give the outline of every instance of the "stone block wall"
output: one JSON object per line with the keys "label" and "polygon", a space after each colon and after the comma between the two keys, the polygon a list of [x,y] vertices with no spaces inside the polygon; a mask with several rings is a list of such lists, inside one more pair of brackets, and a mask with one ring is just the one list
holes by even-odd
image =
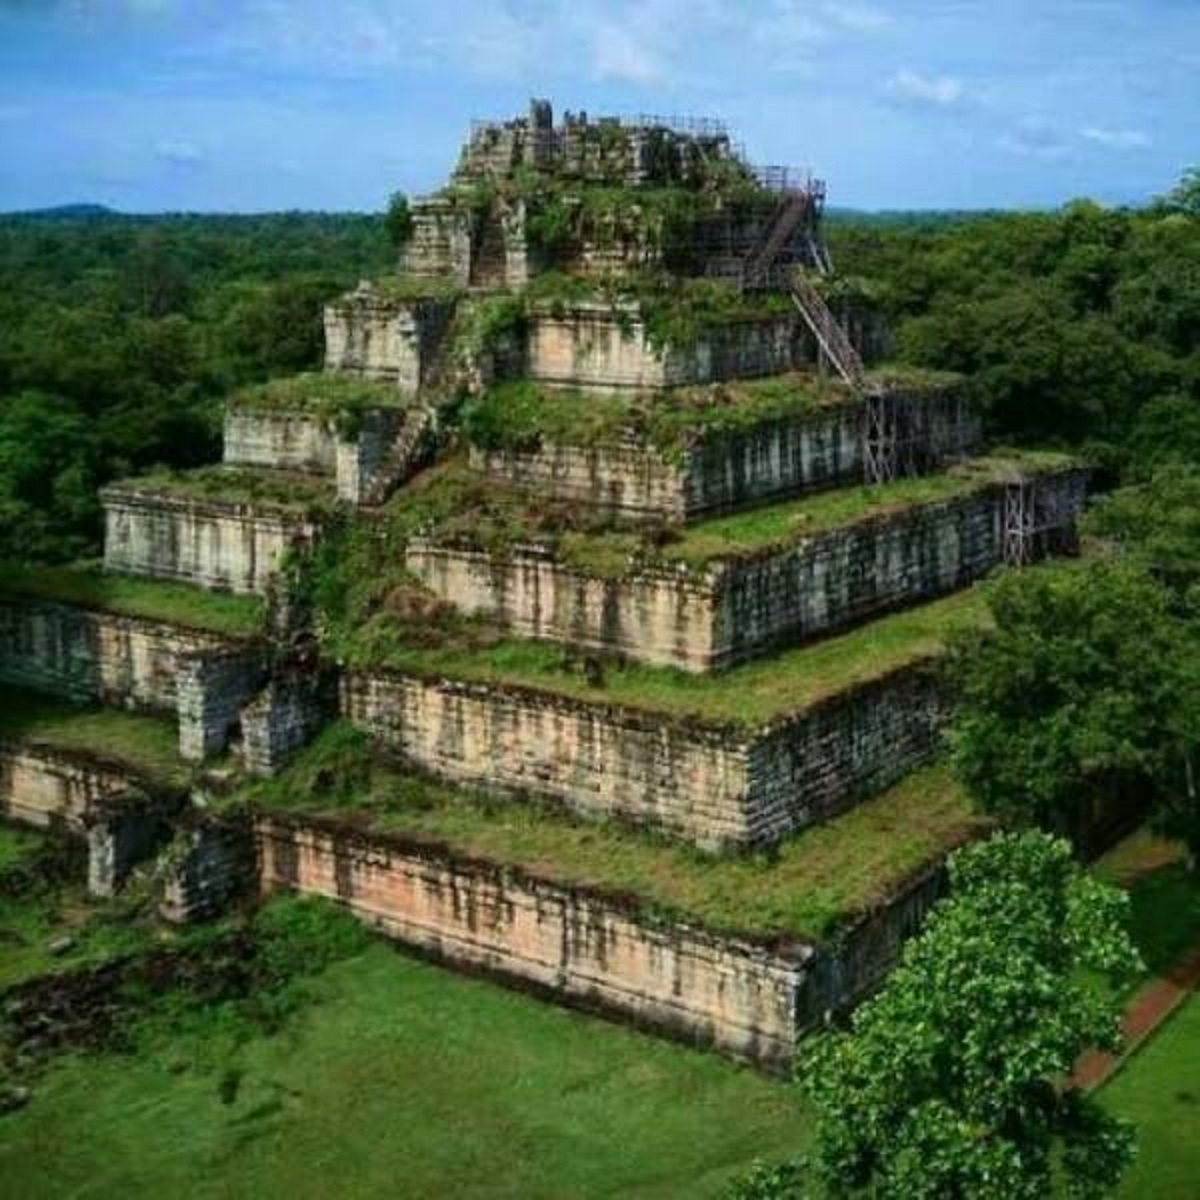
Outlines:
{"label": "stone block wall", "polygon": [[897,671],[755,731],[709,724],[604,703],[570,699],[529,689],[378,672],[352,674],[342,679],[342,711],[349,719],[416,766],[442,778],[501,793],[536,796],[585,814],[614,817],[653,827],[710,848],[766,843],[840,809],[873,787],[896,778],[929,756],[942,711],[937,684],[922,663]]}
{"label": "stone block wall", "polygon": [[86,823],[87,855],[87,887],[90,895],[102,897],[114,896],[135,867],[150,856],[165,835],[167,827],[163,814],[146,797],[126,794],[105,803],[100,811],[94,812]]}
{"label": "stone block wall", "polygon": [[267,676],[267,664],[261,648],[247,648],[200,652],[187,656],[179,664],[177,704],[180,754],[186,761],[199,762],[221,752],[233,741],[240,740],[242,732],[242,710],[263,685]]}
{"label": "stone block wall", "polygon": [[0,741],[0,818],[40,828],[60,825],[75,833],[82,833],[89,818],[105,801],[135,789],[140,781],[127,769],[94,756],[37,744],[26,744],[13,740]]}
{"label": "stone block wall", "polygon": [[219,817],[193,813],[178,828],[174,840],[160,861],[160,885],[159,912],[164,919],[177,924],[207,919],[221,914],[235,898],[253,889],[256,877],[256,859],[253,832],[248,819],[238,815]]}
{"label": "stone block wall", "polygon": [[416,200],[411,207],[413,222],[412,236],[401,252],[399,262],[400,273],[427,277],[447,277],[464,287],[470,282],[473,243],[478,220],[472,211],[458,207],[443,197],[431,196]]}
{"label": "stone block wall", "polygon": [[251,504],[187,498],[156,492],[148,488],[110,485],[100,492],[105,512],[105,569],[116,572],[179,580],[214,589],[265,594],[288,549],[310,545],[317,535],[317,521],[295,510],[259,503]]}
{"label": "stone block wall", "polygon": [[242,754],[245,767],[253,776],[268,777],[278,772],[292,752],[308,742],[336,709],[336,687],[313,663],[276,670],[265,687],[240,713],[243,737]]}
{"label": "stone block wall", "polygon": [[228,464],[301,471],[332,475],[335,470],[338,440],[331,422],[312,413],[281,411],[267,412],[230,405],[225,410],[223,441],[223,461]]}
{"label": "stone block wall", "polygon": [[530,377],[540,382],[604,390],[656,390],[668,387],[784,373],[811,361],[814,354],[797,318],[786,316],[740,322],[712,330],[687,347],[668,347],[663,353],[650,345],[643,324],[631,314],[617,314],[604,305],[579,305],[565,314],[539,313],[530,318],[527,369]]}
{"label": "stone block wall", "polygon": [[366,283],[325,307],[324,316],[327,370],[345,372],[367,379],[393,384],[402,392],[413,394],[432,378],[443,336],[453,313],[454,303],[439,299],[395,300]]}
{"label": "stone block wall", "polygon": [[746,751],[747,826],[745,839],[755,844],[768,844],[800,828],[828,818],[887,788],[938,752],[940,731],[950,715],[950,705],[931,661],[898,669],[881,679],[836,694],[799,717],[779,722],[756,738]]}
{"label": "stone block wall", "polygon": [[357,505],[380,503],[417,470],[429,463],[437,446],[437,422],[435,412],[430,408],[416,406],[406,410],[377,409],[365,413],[360,427],[354,438],[339,439],[336,457],[336,485],[338,498]]}
{"label": "stone block wall", "polygon": [[[541,494],[590,505],[626,517],[678,521],[758,503],[780,500],[811,490],[861,482],[863,475],[863,403],[847,401],[787,421],[768,421],[748,428],[714,433],[670,458],[632,438],[622,444],[582,446],[548,444],[535,451],[472,450],[472,466],[500,480],[533,488]],[[931,471],[978,448],[983,434],[978,417],[966,412],[961,418],[953,396],[913,397],[911,405],[923,414],[910,442],[917,470]]]}
{"label": "stone block wall", "polygon": [[214,634],[148,620],[33,599],[0,596],[0,682],[80,702],[96,701],[145,710],[175,711],[177,700],[177,674],[181,660],[191,655],[231,648],[230,640]]}
{"label": "stone block wall", "polygon": [[361,836],[325,823],[263,816],[256,820],[261,879],[265,889],[284,888],[337,900],[381,931],[450,963],[496,973],[534,985],[557,998],[604,1011],[767,1066],[783,1066],[791,1056],[797,1001],[812,948],[799,945],[787,955],[678,924],[658,928],[636,918],[610,900],[571,890],[489,864],[455,859],[445,852],[394,838]]}
{"label": "stone block wall", "polygon": [[[590,575],[559,561],[548,548],[523,547],[503,556],[468,546],[411,539],[406,552],[407,566],[437,595],[468,614],[491,614],[519,634],[699,672],[733,665],[783,642],[816,637],[880,613],[960,589],[1002,561],[1003,486],[987,485],[961,498],[911,507],[806,538],[790,547],[766,551],[753,558],[715,562],[706,569],[690,569],[682,564],[644,567],[614,579]],[[1082,496],[1075,472],[1039,479],[1039,494],[1058,487],[1064,499],[1057,514],[1064,532],[1072,530]]]}
{"label": "stone block wall", "polygon": [[380,931],[445,963],[535,988],[552,999],[604,1013],[780,1072],[790,1065],[798,1036],[823,1024],[827,1014],[843,1012],[874,989],[945,887],[940,858],[920,871],[822,945],[796,939],[770,946],[680,922],[658,923],[637,912],[625,898],[551,882],[517,869],[468,857],[395,834],[365,834],[324,818],[261,814],[254,819],[260,878],[265,891],[289,890],[335,900]]}

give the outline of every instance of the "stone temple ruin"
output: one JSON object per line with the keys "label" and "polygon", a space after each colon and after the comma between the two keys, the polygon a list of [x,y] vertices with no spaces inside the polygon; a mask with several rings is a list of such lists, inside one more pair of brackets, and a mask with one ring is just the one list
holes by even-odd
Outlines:
{"label": "stone temple ruin", "polygon": [[[1072,460],[1045,452],[984,453],[981,425],[954,377],[869,365],[887,342],[870,304],[835,274],[821,233],[825,186],[807,171],[752,167],[720,123],[658,118],[554,120],[548,103],[534,101],[526,118],[475,125],[445,188],[412,204],[413,227],[394,276],[363,283],[325,308],[325,371],[251,387],[228,401],[223,465],[108,485],[104,566],[17,575],[0,583],[0,682],[63,704],[55,722],[0,730],[0,809],[13,821],[62,824],[90,840],[93,887],[103,894],[155,856],[165,917],[188,921],[220,910],[238,890],[288,888],[335,898],[391,937],[435,956],[772,1066],[785,1062],[803,1030],[872,988],[938,891],[945,854],[980,826],[933,758],[951,702],[935,668],[945,633],[982,619],[971,584],[994,569],[1073,549],[1086,476]],[[176,722],[178,762],[165,773],[70,732],[77,703],[109,706],[114,722]],[[353,799],[318,754],[331,737],[354,737],[373,773]],[[329,574],[341,579],[342,620],[311,600]]]}

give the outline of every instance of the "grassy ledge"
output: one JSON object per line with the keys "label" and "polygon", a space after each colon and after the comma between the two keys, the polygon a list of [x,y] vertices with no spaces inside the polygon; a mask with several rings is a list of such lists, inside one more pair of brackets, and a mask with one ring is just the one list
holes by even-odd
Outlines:
{"label": "grassy ledge", "polygon": [[938,655],[953,630],[980,626],[988,617],[982,590],[974,588],[873,621],[843,635],[791,649],[712,675],[697,675],[670,668],[633,664],[607,664],[600,683],[591,682],[557,645],[508,638],[489,644],[470,644],[470,625],[439,630],[433,621],[419,626],[381,611],[360,624],[327,630],[329,650],[348,664],[365,670],[387,667],[425,675],[533,688],[596,704],[613,704],[679,719],[754,730],[856,686]]}
{"label": "grassy ledge", "polygon": [[346,725],[334,725],[303,751],[280,778],[247,786],[236,798],[261,809],[349,818],[357,828],[391,831],[443,844],[456,853],[515,867],[564,885],[600,889],[632,899],[644,916],[687,920],[715,930],[761,940],[827,938],[841,923],[886,897],[921,868],[983,827],[958,785],[943,767],[920,770],[883,794],[834,819],[785,840],[771,854],[718,856],[615,824],[586,821],[542,805],[490,799],[402,773],[399,769],[372,759],[364,735]]}
{"label": "grassy ledge", "polygon": [[0,739],[35,743],[66,751],[82,752],[124,765],[153,783],[171,787],[184,786],[192,770],[179,756],[176,723],[169,717],[133,713],[111,707],[71,705],[19,689],[3,688],[0,692]]}
{"label": "grassy ledge", "polygon": [[60,603],[120,615],[151,620],[229,636],[246,637],[260,632],[265,616],[260,598],[213,592],[182,583],[102,573],[97,564],[87,563],[63,566],[23,567],[11,564],[0,567],[0,595]]}
{"label": "grassy ledge", "polygon": [[294,376],[279,378],[238,391],[230,398],[229,405],[232,410],[259,413],[301,413],[328,420],[337,420],[368,409],[404,407],[409,401],[396,387],[339,373],[306,372]]}
{"label": "grassy ledge", "polygon": [[776,421],[797,420],[820,410],[849,403],[853,397],[846,387],[810,373],[797,372],[756,380],[671,389],[663,394],[630,397],[575,390],[548,389],[525,379],[498,384],[466,410],[464,421],[469,440],[483,449],[535,450],[545,443],[586,447],[635,440],[672,460],[695,442]]}
{"label": "grassy ledge", "polygon": [[963,498],[993,486],[1015,473],[1063,470],[1075,464],[1071,456],[1047,451],[1006,451],[964,462],[938,474],[898,479],[882,485],[844,487],[666,529],[635,527],[562,501],[550,500],[478,477],[451,460],[393,499],[386,517],[397,540],[419,533],[437,541],[470,545],[501,557],[515,546],[535,542],[552,551],[563,564],[594,577],[617,578],[656,566],[700,570],[721,562],[749,559],[791,547],[812,536],[927,505]]}
{"label": "grassy ledge", "polygon": [[114,490],[158,495],[186,500],[253,506],[260,504],[307,514],[332,508],[336,499],[332,481],[322,477],[293,471],[215,465],[184,471],[160,471],[107,485]]}

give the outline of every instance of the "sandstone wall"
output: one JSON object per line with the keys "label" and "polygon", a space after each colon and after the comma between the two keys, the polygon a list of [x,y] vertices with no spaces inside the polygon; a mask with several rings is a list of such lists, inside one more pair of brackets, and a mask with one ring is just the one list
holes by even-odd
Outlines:
{"label": "sandstone wall", "polygon": [[705,333],[688,347],[670,347],[661,353],[649,344],[642,323],[626,313],[619,317],[604,306],[581,306],[565,315],[537,314],[529,320],[528,367],[529,377],[542,382],[608,390],[628,389],[655,390],[663,387],[784,373],[797,367],[811,358],[809,344],[796,319],[785,317],[740,322]]}
{"label": "sandstone wall", "polygon": [[177,705],[180,755],[187,761],[200,762],[223,751],[230,743],[240,738],[243,708],[264,684],[267,674],[265,655],[259,649],[251,647],[202,652],[185,657],[179,664]]}
{"label": "sandstone wall", "polygon": [[747,840],[757,844],[770,843],[802,827],[827,818],[887,788],[938,752],[940,731],[951,710],[931,661],[904,667],[876,681],[837,694],[810,709],[803,717],[780,722],[757,738],[747,749],[746,788],[752,802],[747,805]]}
{"label": "sandstone wall", "polygon": [[324,316],[327,370],[345,372],[369,379],[393,384],[401,391],[412,394],[430,380],[437,358],[437,352],[454,307],[446,301],[432,299],[390,300],[376,289],[360,285],[359,289],[326,306]]}
{"label": "sandstone wall", "polygon": [[161,863],[159,910],[163,918],[174,923],[185,923],[212,918],[223,913],[234,899],[252,889],[256,879],[255,845],[250,822],[239,815],[223,817],[202,815],[192,810],[180,823],[173,841]]}
{"label": "sandstone wall", "polygon": [[80,702],[99,701],[140,709],[174,711],[177,701],[177,673],[183,657],[229,647],[230,641],[217,635],[152,621],[44,601],[12,597],[0,599],[0,682]]}
{"label": "sandstone wall", "polygon": [[82,832],[89,817],[103,801],[120,795],[137,786],[137,780],[129,771],[94,757],[38,745],[28,745],[15,741],[0,741],[0,817],[35,827],[62,825],[74,832]]}
{"label": "sandstone wall", "polygon": [[[632,438],[623,444],[583,446],[548,444],[533,452],[472,449],[472,465],[498,479],[535,488],[539,493],[588,504],[629,517],[680,521],[745,505],[783,499],[809,490],[862,481],[864,466],[862,444],[863,404],[846,402],[787,421],[768,421],[746,429],[726,431],[709,437],[670,458]],[[924,414],[909,443],[915,470],[930,472],[978,447],[982,433],[978,417],[968,414],[960,420],[953,398],[935,396],[911,400]]]}
{"label": "sandstone wall", "polygon": [[276,669],[264,688],[241,712],[243,739],[242,755],[244,764],[250,774],[266,778],[276,774],[293,751],[307,743],[335,710],[336,689],[315,663],[306,663]]}
{"label": "sandstone wall", "polygon": [[205,587],[243,593],[265,593],[289,547],[311,545],[318,528],[313,520],[294,511],[257,504],[220,503],[110,486],[100,492],[105,511],[105,569],[116,572],[181,580]]}
{"label": "sandstone wall", "polygon": [[755,732],[723,727],[596,702],[569,699],[528,689],[421,678],[393,673],[355,673],[342,679],[342,712],[356,724],[419,767],[446,779],[504,793],[537,796],[586,814],[616,817],[660,829],[710,848],[765,843],[845,806],[879,783],[896,777],[928,756],[941,711],[934,681],[922,666],[896,672]]}
{"label": "sandstone wall", "polygon": [[256,825],[261,877],[265,888],[286,888],[335,899],[384,932],[447,961],[520,979],[556,996],[631,1019],[766,1065],[782,1065],[790,1058],[795,1027],[795,1005],[812,949],[798,946],[789,956],[678,924],[656,928],[621,910],[615,903],[488,864],[458,860],[445,853],[395,838],[364,838],[318,822],[259,817]]}
{"label": "sandstone wall", "polygon": [[230,406],[224,412],[223,459],[225,463],[330,474],[335,470],[338,439],[330,421],[311,414],[300,412],[265,412]]}
{"label": "sandstone wall", "polygon": [[[645,662],[703,672],[741,662],[784,641],[798,641],[832,631],[885,611],[957,590],[996,566],[1003,556],[1003,486],[993,485],[956,499],[908,508],[806,538],[792,547],[767,551],[753,558],[715,562],[707,570],[656,564],[613,578],[589,575],[556,559],[552,550],[529,545],[502,556],[458,544],[440,544],[414,537],[406,549],[407,566],[435,593],[465,613],[493,615],[521,635],[625,656]],[[1058,488],[1065,498],[1056,515],[1064,537],[1073,529],[1082,494],[1074,488],[1074,475],[1039,480],[1039,493]]]}

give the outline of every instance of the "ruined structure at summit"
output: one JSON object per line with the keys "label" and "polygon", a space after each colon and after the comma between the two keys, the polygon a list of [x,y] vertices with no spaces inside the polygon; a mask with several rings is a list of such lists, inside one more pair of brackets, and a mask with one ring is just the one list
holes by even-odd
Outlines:
{"label": "ruined structure at summit", "polygon": [[44,736],[0,737],[0,804],[11,819],[63,822],[93,842],[97,887],[111,889],[162,845],[163,913],[177,921],[207,915],[252,886],[328,895],[388,935],[446,959],[772,1066],[787,1063],[797,1035],[874,987],[939,890],[943,857],[982,826],[936,758],[951,702],[936,667],[948,634],[984,620],[975,580],[1073,549],[1086,475],[1059,453],[991,450],[959,378],[878,361],[888,340],[868,291],[837,275],[822,238],[823,185],[805,172],[755,170],[721,124],[656,118],[594,120],[536,103],[518,120],[475,125],[446,187],[417,202],[398,270],[329,301],[324,369],[246,389],[228,399],[223,464],[107,486],[105,566],[13,575],[0,589],[0,682],[72,703],[86,700],[177,724],[180,762],[169,783],[75,738],[69,708]]}
{"label": "ruined structure at summit", "polygon": [[805,169],[749,166],[721,122],[648,116],[592,119],[567,112],[557,126],[548,101],[533,101],[527,118],[475,124],[447,187],[413,205],[414,236],[402,256],[401,271],[420,276],[448,277],[467,287],[520,286],[551,265],[596,276],[661,268],[685,275],[730,279],[740,286],[763,287],[778,283],[790,266],[820,266],[824,184]]}

